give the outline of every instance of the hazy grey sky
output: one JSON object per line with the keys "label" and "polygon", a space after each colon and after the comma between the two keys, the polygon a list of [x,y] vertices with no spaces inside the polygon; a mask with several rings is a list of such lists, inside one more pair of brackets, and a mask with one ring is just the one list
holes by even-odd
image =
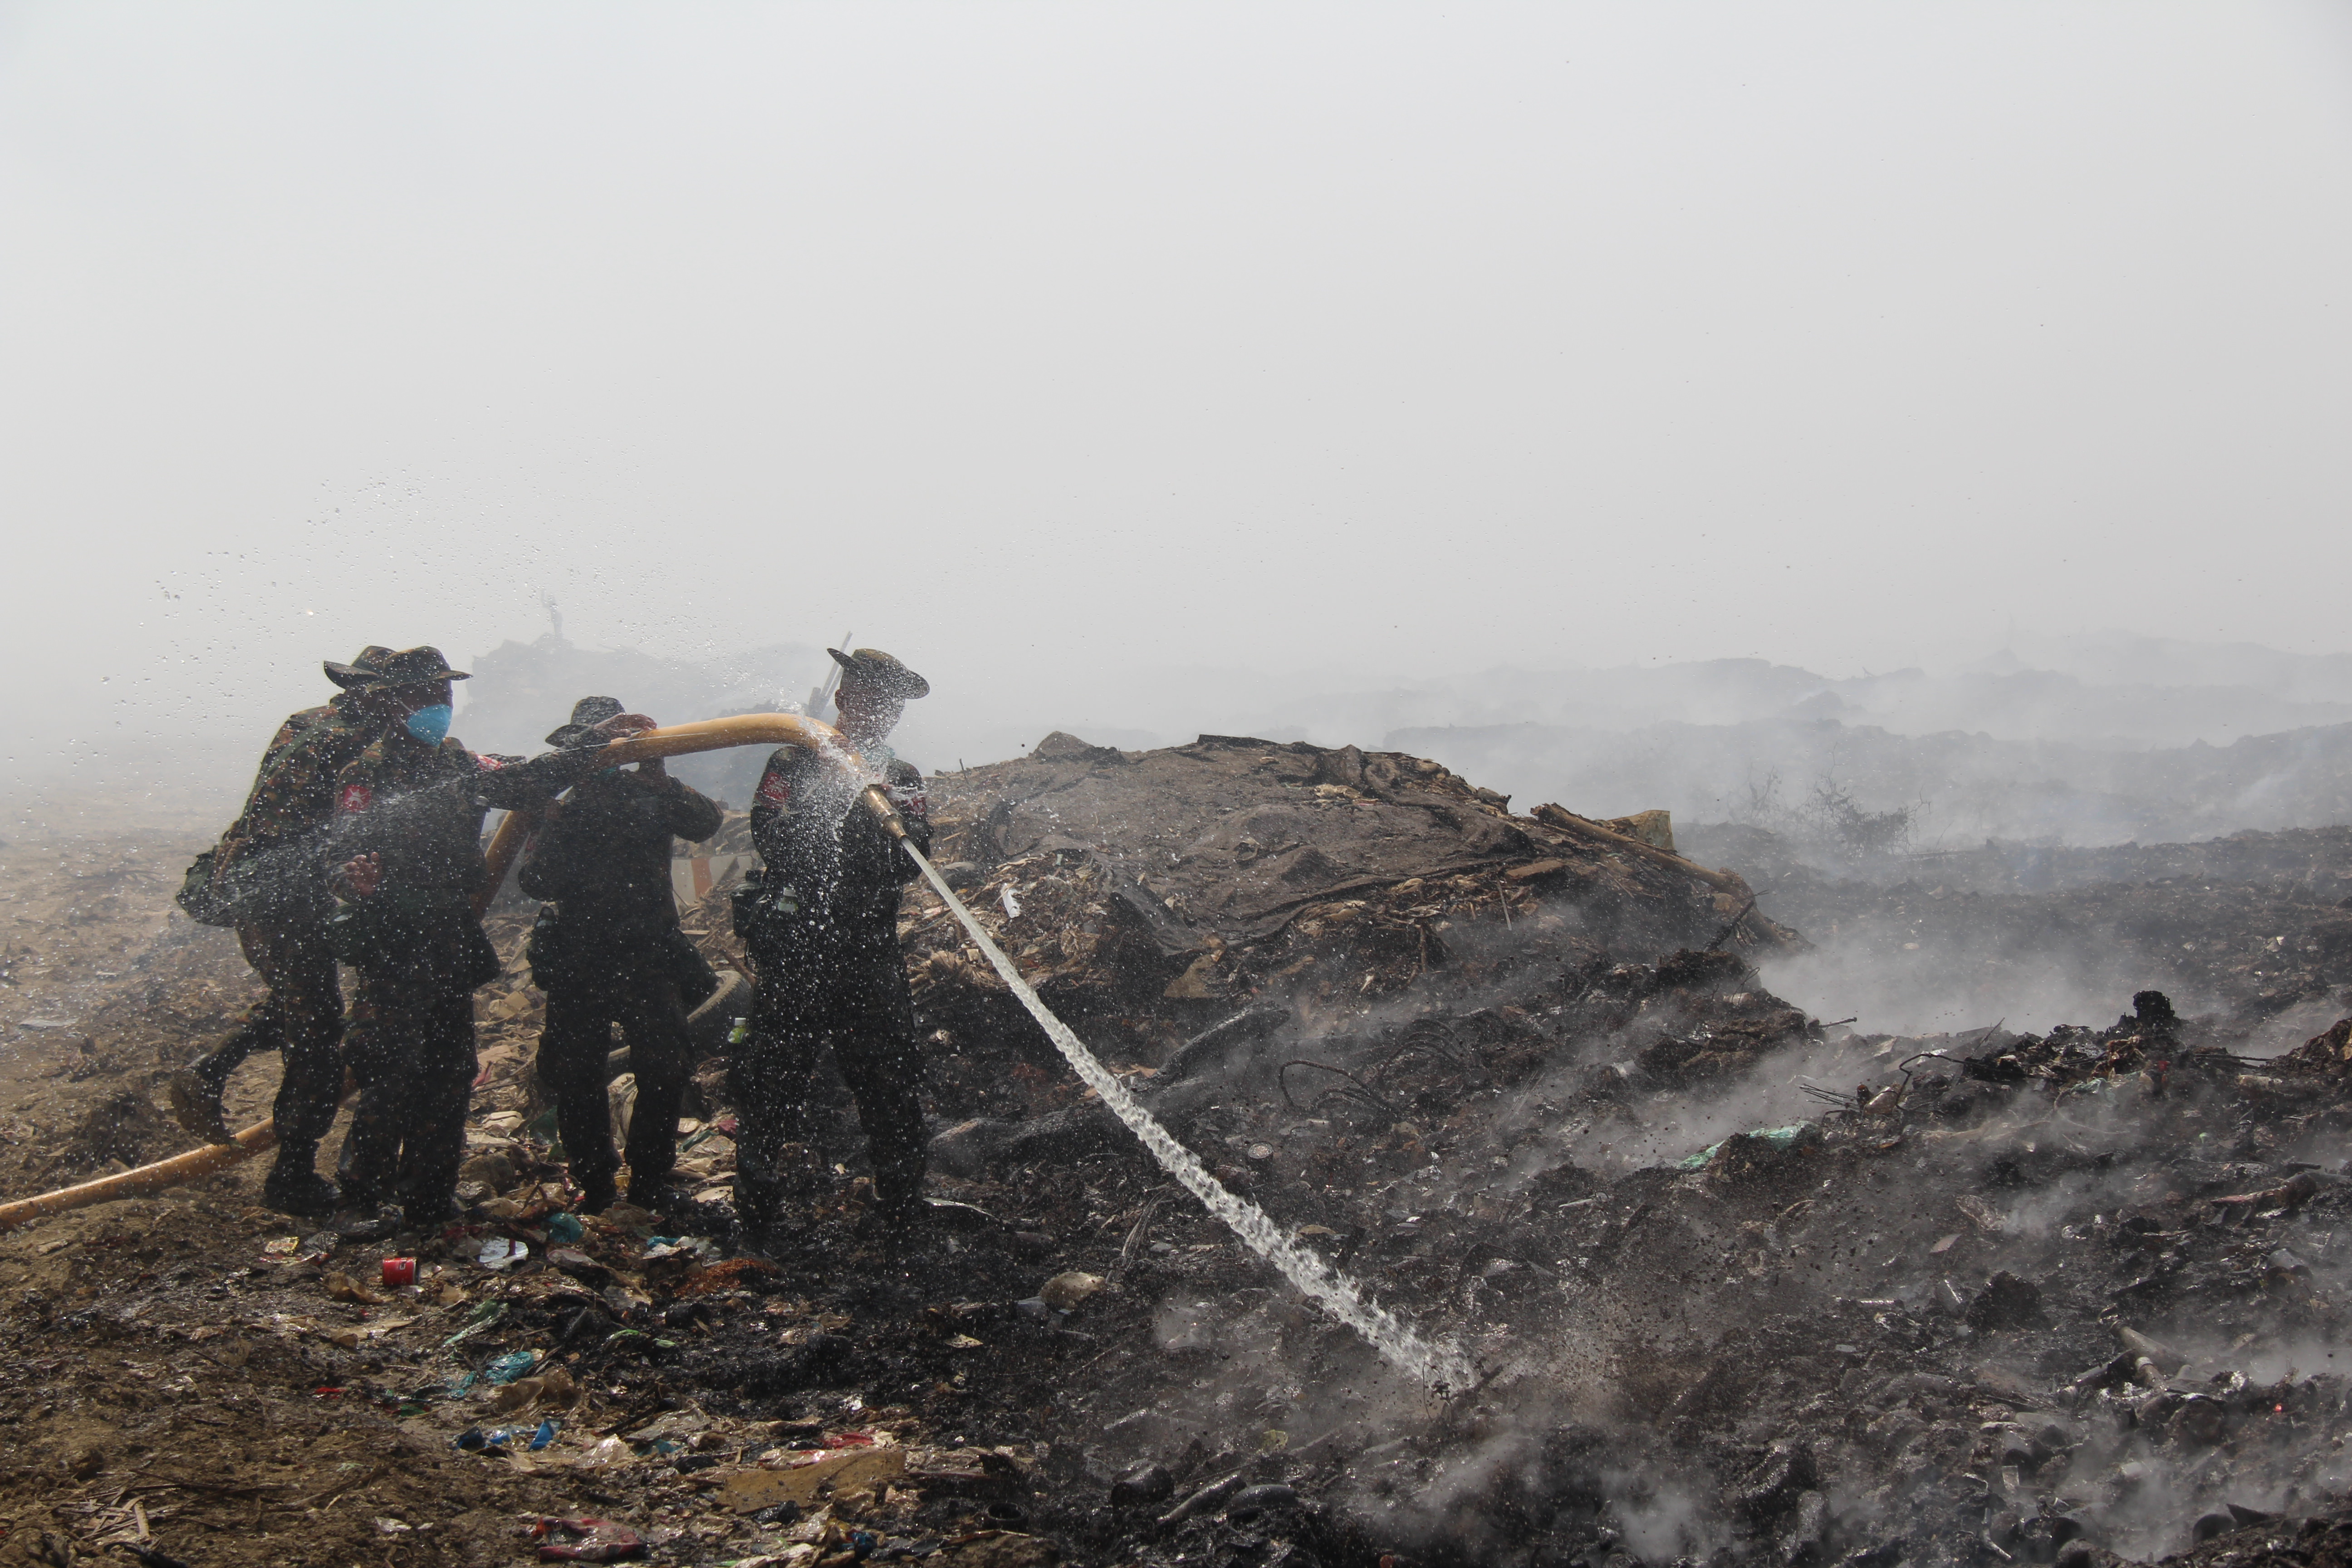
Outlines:
{"label": "hazy grey sky", "polygon": [[2206,3],[1690,5],[0,5],[0,497],[10,536],[5,631],[18,769],[64,740],[253,730],[323,690],[314,662],[369,641],[436,642],[460,658],[538,631],[551,591],[577,639],[692,654],[856,631],[930,673],[943,700],[978,710],[1024,683],[1108,718],[1104,687],[1129,670],[1193,663],[1376,680],[1400,671],[1759,654],[1841,672],[1990,647],[2011,622],[2342,648],[2352,460],[2352,24],[2340,5]]}

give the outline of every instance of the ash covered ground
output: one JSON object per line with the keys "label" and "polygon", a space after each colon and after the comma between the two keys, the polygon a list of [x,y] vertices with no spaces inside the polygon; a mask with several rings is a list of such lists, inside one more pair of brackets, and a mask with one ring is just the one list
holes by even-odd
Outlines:
{"label": "ash covered ground", "polygon": [[[733,1257],[725,1205],[731,1126],[715,1059],[701,1076],[687,1170],[708,1180],[697,1225],[572,1213],[530,1071],[540,1004],[519,961],[527,908],[503,905],[490,923],[509,971],[485,991],[467,1222],[430,1236],[317,1233],[256,1206],[257,1169],[36,1222],[1,1237],[0,1563],[504,1563],[611,1548],[668,1563],[1868,1564],[2341,1557],[2346,1140],[2352,1103],[2341,833],[2261,836],[2083,861],[2037,886],[1949,866],[1892,882],[1791,880],[1762,846],[1724,872],[1669,854],[1654,825],[1529,812],[1414,758],[1234,740],[1129,753],[1056,736],[1030,758],[940,779],[939,860],[1043,992],[1221,1178],[1477,1370],[1468,1388],[1413,1386],[1234,1242],[1078,1087],[928,894],[911,895],[902,926],[930,1054],[936,1220],[917,1252],[894,1257],[865,1237],[856,1122],[841,1100],[824,1147],[837,1172],[785,1256]],[[231,938],[166,912],[190,838],[30,835],[0,854],[1,1194],[13,1198],[184,1149],[157,1089],[254,994]],[[1962,1028],[1895,1036],[1838,987],[1902,965],[1979,1010]],[[1999,994],[2063,950],[2075,1016],[2046,1023]],[[233,1121],[263,1116],[275,1068],[265,1058],[233,1081]],[[722,887],[687,924],[730,963]],[[532,1251],[504,1272],[476,1260],[502,1238]],[[386,1289],[383,1258],[417,1258],[417,1285]]]}

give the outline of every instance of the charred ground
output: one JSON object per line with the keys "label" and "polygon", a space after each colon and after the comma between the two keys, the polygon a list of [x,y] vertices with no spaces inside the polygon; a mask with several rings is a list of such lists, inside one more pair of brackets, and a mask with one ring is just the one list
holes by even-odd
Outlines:
{"label": "charred ground", "polygon": [[[1134,754],[1056,737],[1031,758],[941,780],[940,859],[1044,991],[1224,1179],[1479,1367],[1474,1389],[1409,1388],[1234,1245],[1077,1089],[926,898],[904,923],[934,1075],[938,1225],[917,1256],[894,1258],[863,1235],[854,1118],[835,1105],[836,1188],[809,1205],[800,1248],[766,1261],[726,1257],[727,1111],[707,1070],[689,1168],[710,1180],[700,1247],[625,1207],[572,1230],[528,1069],[539,1005],[520,967],[520,908],[492,921],[509,973],[487,990],[468,1223],[433,1237],[310,1235],[251,1205],[257,1172],[34,1224],[0,1238],[8,1344],[0,1563],[118,1557],[117,1541],[187,1563],[517,1562],[538,1551],[527,1518],[604,1518],[645,1538],[654,1561],[1221,1563],[1983,1563],[2177,1552],[2324,1563],[2343,1551],[2324,1521],[2343,1485],[2344,1158],[2352,1081],[2343,1035],[2297,1022],[2336,1004],[2329,853],[2266,849],[2256,875],[2202,861],[2188,941],[2272,925],[2235,993],[2152,963],[2091,1027],[1900,1038],[1828,1026],[1777,998],[1757,970],[1802,960],[1805,919],[1616,826],[1508,804],[1413,758],[1228,740]],[[185,1146],[152,1092],[251,993],[230,939],[164,914],[186,844],[122,839],[10,846],[5,1192],[13,1196]],[[2069,898],[2120,924],[2152,895],[2124,877],[2026,894],[1871,890],[1956,912],[1995,898]],[[458,1436],[553,1418],[550,1446],[459,1449]],[[721,890],[688,921],[717,957],[731,959]],[[533,1247],[516,1274],[471,1261],[499,1236]],[[382,1289],[385,1255],[421,1258],[416,1290]],[[274,1070],[260,1063],[233,1086],[257,1115]],[[2237,898],[2260,916],[2196,926]]]}

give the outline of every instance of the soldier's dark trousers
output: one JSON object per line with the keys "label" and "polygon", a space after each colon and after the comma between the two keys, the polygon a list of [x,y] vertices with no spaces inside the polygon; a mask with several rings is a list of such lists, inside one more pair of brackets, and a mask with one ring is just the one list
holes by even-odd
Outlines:
{"label": "soldier's dark trousers", "polygon": [[795,1174],[788,1147],[805,1142],[809,1092],[821,1054],[827,1046],[856,1102],[867,1141],[877,1203],[886,1215],[906,1212],[916,1203],[926,1163],[920,1098],[923,1068],[908,983],[894,936],[861,950],[807,952],[769,948],[759,954],[760,991],[744,1040],[734,1047],[730,1066],[730,1089],[738,1110],[736,1205],[739,1216],[752,1230],[773,1226]]}
{"label": "soldier's dark trousers", "polygon": [[278,1170],[312,1170],[318,1144],[333,1122],[342,1082],[343,1004],[335,960],[320,926],[306,922],[281,927],[238,926],[239,943],[248,963],[269,988],[268,996],[247,1016],[247,1031],[283,1048],[285,1071],[272,1109],[279,1143]]}
{"label": "soldier's dark trousers", "polygon": [[622,1029],[637,1089],[625,1149],[633,1183],[659,1181],[675,1166],[677,1116],[691,1062],[684,1006],[672,958],[667,950],[636,943],[636,951],[583,952],[576,964],[583,977],[555,983],[547,991],[546,1022],[538,1050],[538,1079],[554,1100],[562,1142],[575,1183],[612,1175],[617,1165],[611,1131],[606,1068],[614,1024]]}
{"label": "soldier's dark trousers", "polygon": [[454,1213],[457,1172],[464,1156],[466,1117],[477,1068],[472,989],[426,960],[393,973],[362,972],[354,1007],[348,1053],[362,1087],[358,1110],[342,1148],[338,1173],[348,1198],[358,1203],[399,1202],[413,1219],[432,1222]]}

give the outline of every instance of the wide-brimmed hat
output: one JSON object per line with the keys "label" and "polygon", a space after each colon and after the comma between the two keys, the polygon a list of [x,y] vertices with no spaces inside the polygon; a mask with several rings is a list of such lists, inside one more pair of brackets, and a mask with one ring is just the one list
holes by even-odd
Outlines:
{"label": "wide-brimmed hat", "polygon": [[430,646],[422,646],[388,654],[376,662],[377,684],[388,687],[430,684],[470,679],[469,673],[450,668],[441,651]]}
{"label": "wide-brimmed hat", "polygon": [[594,726],[625,711],[621,701],[608,696],[590,696],[576,702],[566,723],[551,731],[545,738],[545,744],[566,749],[602,742],[588,734]]}
{"label": "wide-brimmed hat", "polygon": [[856,688],[903,700],[919,699],[929,694],[929,682],[887,653],[875,648],[858,648],[847,653],[828,647],[827,653],[842,668],[841,685],[843,689]]}
{"label": "wide-brimmed hat", "polygon": [[349,664],[324,660],[322,668],[328,679],[346,690],[355,690],[381,682],[383,661],[394,657],[394,650],[379,645],[369,645]]}

